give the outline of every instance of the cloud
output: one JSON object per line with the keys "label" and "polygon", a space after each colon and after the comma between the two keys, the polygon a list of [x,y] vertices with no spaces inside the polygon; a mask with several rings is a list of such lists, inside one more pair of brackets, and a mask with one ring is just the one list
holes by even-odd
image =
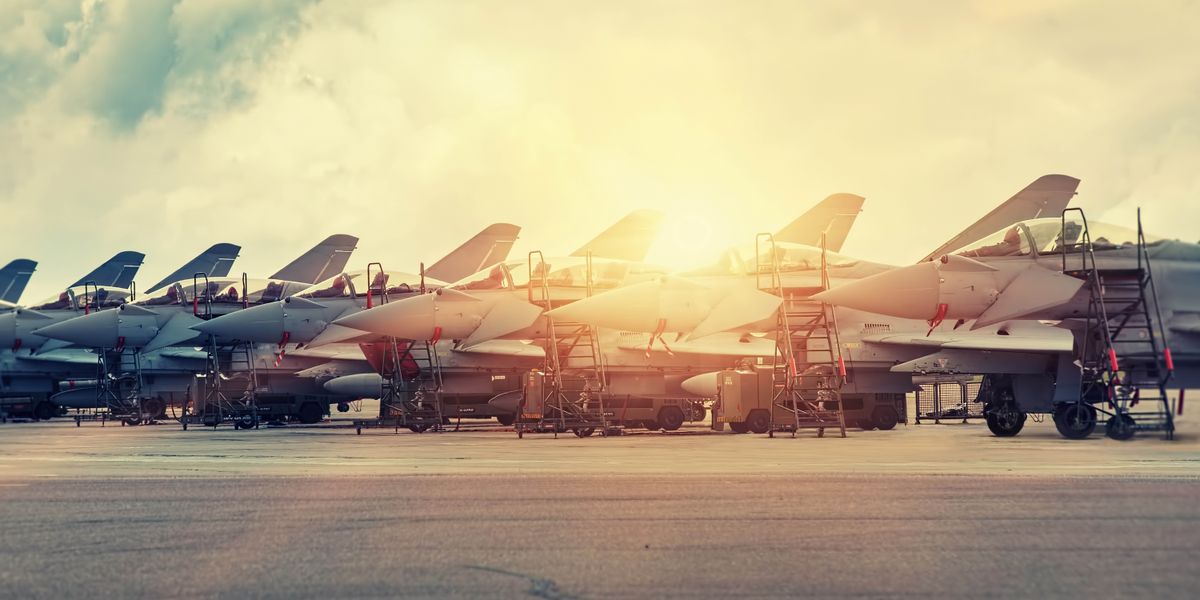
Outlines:
{"label": "cloud", "polygon": [[47,293],[125,246],[147,252],[146,277],[155,278],[215,241],[233,241],[245,248],[239,269],[268,273],[331,232],[362,236],[357,264],[376,259],[406,270],[435,259],[493,220],[521,223],[525,247],[567,252],[630,209],[656,207],[688,225],[657,252],[660,258],[696,257],[726,242],[751,242],[755,231],[775,229],[833,191],[856,192],[869,199],[845,250],[865,258],[893,262],[914,260],[1042,173],[1062,172],[1083,178],[1079,203],[1097,214],[1128,221],[1136,204],[1145,207],[1148,224],[1167,235],[1197,239],[1200,143],[1194,108],[1200,95],[1200,56],[1186,48],[1200,21],[1195,1],[1161,2],[1131,10],[1122,2],[906,3],[521,2],[361,2],[24,2],[0,11],[0,203],[7,229],[0,238],[0,256],[32,256],[43,263],[29,294]]}

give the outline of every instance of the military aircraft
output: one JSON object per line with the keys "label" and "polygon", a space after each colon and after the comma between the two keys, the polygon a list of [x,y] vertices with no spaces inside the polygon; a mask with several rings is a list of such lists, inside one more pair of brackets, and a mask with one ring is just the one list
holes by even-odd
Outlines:
{"label": "military aircraft", "polygon": [[[810,247],[765,240],[758,248],[731,251],[714,267],[616,289],[553,309],[548,315],[608,328],[650,335],[650,344],[659,339],[665,352],[687,352],[687,344],[697,343],[717,332],[742,333],[734,338],[743,344],[756,338],[748,334],[772,331],[776,325],[774,313],[780,302],[779,289],[787,296],[805,297],[822,289],[821,263],[824,259],[830,285],[834,290],[862,279],[895,272],[895,267],[862,261]],[[889,318],[875,312],[840,309],[835,313],[849,375],[842,392],[854,395],[905,393],[913,387],[910,373],[893,371],[892,366],[915,358],[910,349],[863,344],[877,334],[928,330],[923,320]],[[966,230],[975,231],[1009,225],[1012,219],[1062,211],[1073,195],[1079,180],[1052,174],[1038,179]],[[685,390],[705,396],[716,394],[716,374],[709,372],[685,381]],[[1031,343],[1063,347],[1062,332],[1039,330],[1029,336]],[[869,405],[859,423],[868,428],[880,424],[894,424],[896,415],[872,414]],[[995,328],[975,334],[973,343],[982,343],[988,334],[1005,335],[1011,331]],[[774,356],[774,346],[756,355],[742,350],[749,357]],[[667,343],[663,333],[676,333],[675,343]],[[728,355],[736,356],[739,351],[736,346],[726,346]],[[763,272],[761,265],[772,265],[777,274]],[[711,343],[709,351],[719,351],[720,344]]]}
{"label": "military aircraft", "polygon": [[[1074,440],[1086,437],[1096,428],[1099,412],[1107,415],[1106,434],[1124,440],[1140,430],[1174,432],[1166,386],[1184,389],[1200,385],[1200,245],[1156,238],[1134,229],[1087,221],[1075,208],[1056,218],[1033,219],[1006,227],[931,260],[859,280],[819,294],[815,298],[834,305],[928,322],[927,336],[877,336],[865,344],[920,346],[920,355],[892,369],[924,373],[971,373],[985,375],[984,398],[990,428],[998,436],[1018,434],[1028,413],[1051,413],[1061,434]],[[1043,344],[1019,334],[1013,325],[1049,321],[1057,325],[1059,341]],[[965,344],[966,331],[992,328],[1009,335]]]}
{"label": "military aircraft", "polygon": [[[631,254],[613,258],[596,254],[594,242],[568,257],[548,258],[533,252],[527,260],[511,261],[472,275],[429,294],[413,297],[341,318],[334,324],[402,339],[432,341],[437,349],[443,397],[453,398],[450,413],[476,417],[495,416],[503,423],[511,423],[520,395],[521,375],[547,360],[543,348],[520,340],[545,339],[556,325],[542,318],[546,309],[584,299],[598,292],[664,276],[669,269],[640,262],[642,256]],[[714,344],[697,343],[680,347],[681,352],[643,356],[647,336],[633,334],[636,343],[625,333],[613,329],[597,332],[614,418],[657,428],[677,429],[687,417],[700,418],[703,409],[693,400],[683,399],[677,383],[694,371],[717,368],[730,361],[729,345],[714,353]],[[783,229],[782,235],[804,239],[835,223],[853,222],[863,198],[846,194],[831,197]],[[358,374],[327,383],[360,393],[379,392],[380,375]],[[733,336],[734,355],[750,351],[748,346],[763,346],[748,340],[740,342]]]}
{"label": "military aircraft", "polygon": [[15,259],[0,269],[0,302],[0,306],[5,306],[13,309],[17,304],[29,280],[36,269],[37,262],[27,259]]}

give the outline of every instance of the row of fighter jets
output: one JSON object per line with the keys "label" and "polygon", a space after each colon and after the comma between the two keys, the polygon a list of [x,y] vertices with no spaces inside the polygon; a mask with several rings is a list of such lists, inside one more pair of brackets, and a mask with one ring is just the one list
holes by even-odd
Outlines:
{"label": "row of fighter jets", "polygon": [[[784,299],[761,285],[761,264],[776,264],[788,293],[819,292],[811,298],[836,306],[841,354],[848,368],[845,394],[905,393],[912,390],[914,376],[975,374],[991,380],[987,402],[992,429],[1003,436],[1018,431],[1026,413],[1055,413],[1079,400],[1086,377],[1079,354],[1089,330],[1079,324],[1090,314],[1088,282],[1065,261],[1086,229],[1092,263],[1110,272],[1138,270],[1145,254],[1152,263],[1157,289],[1153,300],[1177,387],[1192,387],[1200,357],[1200,245],[1153,239],[1140,251],[1136,231],[1061,217],[1080,181],[1072,177],[1050,175],[1040,178],[914,265],[894,266],[853,259],[838,253],[864,200],[848,193],[831,196],[775,234],[769,246],[731,249],[713,266],[680,273],[643,262],[662,217],[642,210],[628,216],[567,257],[507,260],[519,227],[494,224],[430,267],[406,273],[373,269],[343,272],[357,241],[353,236],[332,236],[266,280],[227,277],[238,249],[230,244],[216,245],[132,301],[128,290],[142,255],[123,252],[56,298],[0,315],[0,362],[5,372],[0,395],[44,394],[43,412],[96,401],[84,377],[100,353],[137,354],[140,392],[163,406],[180,402],[205,359],[204,345],[249,344],[264,390],[318,399],[300,417],[311,422],[331,405],[380,394],[383,342],[394,338],[432,342],[440,357],[444,391],[463,416],[512,419],[520,400],[521,374],[547,360],[541,343],[559,320],[595,326],[607,371],[606,393],[630,397],[689,396],[708,399],[717,393],[717,372],[745,359],[775,356],[775,315]],[[13,303],[33,269],[27,261],[2,271],[0,299]],[[1086,428],[1088,411],[1073,413],[1076,428]]]}

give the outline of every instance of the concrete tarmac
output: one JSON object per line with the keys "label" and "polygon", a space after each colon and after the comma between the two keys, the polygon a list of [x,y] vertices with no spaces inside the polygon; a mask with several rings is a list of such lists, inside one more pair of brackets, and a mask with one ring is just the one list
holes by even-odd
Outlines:
{"label": "concrete tarmac", "polygon": [[1101,437],[1079,442],[1060,440],[1049,424],[1033,424],[1017,438],[993,439],[982,425],[908,426],[889,432],[851,431],[848,439],[781,439],[688,432],[584,439],[538,435],[521,440],[503,431],[415,435],[324,426],[253,431],[180,430],[174,425],[131,427],[46,423],[0,425],[0,596],[28,598],[119,597],[536,597],[547,598],[789,596],[1104,596],[1193,597],[1200,579],[1200,442],[1184,433],[1173,443],[1148,437],[1121,444]]}

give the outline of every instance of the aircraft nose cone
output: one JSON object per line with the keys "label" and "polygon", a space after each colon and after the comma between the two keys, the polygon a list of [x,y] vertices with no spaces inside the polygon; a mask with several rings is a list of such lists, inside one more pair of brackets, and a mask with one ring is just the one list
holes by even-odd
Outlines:
{"label": "aircraft nose cone", "polygon": [[686,392],[693,395],[701,397],[713,397],[717,395],[718,391],[718,382],[719,372],[710,372],[694,376],[684,380],[681,384],[682,389]]}
{"label": "aircraft nose cone", "polygon": [[435,299],[434,294],[426,294],[407,298],[342,317],[334,321],[335,325],[343,326],[381,335],[413,340],[426,340],[434,338],[437,325]]}
{"label": "aircraft nose cone", "polygon": [[282,340],[284,331],[284,310],[281,302],[274,302],[235,311],[191,326],[194,329],[222,339],[263,343],[277,343]]}
{"label": "aircraft nose cone", "polygon": [[902,318],[930,320],[937,315],[940,292],[940,276],[935,264],[931,262],[924,262],[919,264],[898,268],[840,285],[815,295],[812,299],[833,305]]}
{"label": "aircraft nose cone", "polygon": [[382,389],[382,377],[376,373],[362,373],[333,378],[323,384],[324,389],[332,394],[355,398],[380,398]]}
{"label": "aircraft nose cone", "polygon": [[39,328],[33,333],[49,338],[69,342],[80,346],[92,348],[115,348],[120,344],[118,329],[119,310],[111,309],[75,317]]}

